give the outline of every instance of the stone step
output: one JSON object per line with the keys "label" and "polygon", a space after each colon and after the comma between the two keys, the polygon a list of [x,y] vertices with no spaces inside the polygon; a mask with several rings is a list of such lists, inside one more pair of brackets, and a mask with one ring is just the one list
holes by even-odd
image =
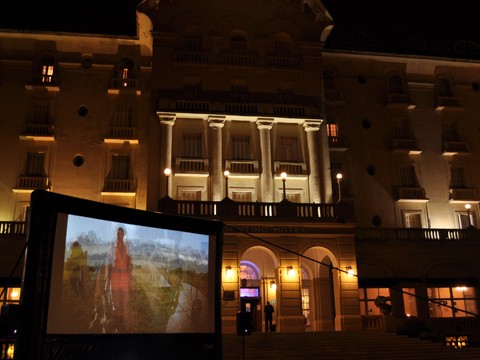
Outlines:
{"label": "stone step", "polygon": [[223,360],[278,359],[293,359],[358,360],[382,360],[386,359],[433,360],[453,360],[457,359],[480,360],[480,347],[468,347],[460,349],[455,349],[441,344],[415,338],[411,338],[381,331],[347,331],[343,332],[289,333],[254,333],[249,336],[239,336],[235,334],[222,334]]}

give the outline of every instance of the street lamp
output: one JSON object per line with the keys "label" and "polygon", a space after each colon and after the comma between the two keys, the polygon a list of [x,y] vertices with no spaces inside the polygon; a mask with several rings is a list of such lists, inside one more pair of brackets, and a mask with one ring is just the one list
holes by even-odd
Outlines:
{"label": "street lamp", "polygon": [[286,198],[286,185],[287,173],[285,172],[281,172],[280,176],[282,180],[283,184],[283,200],[287,199]]}
{"label": "street lamp", "polygon": [[465,203],[465,208],[467,211],[468,224],[468,228],[472,227],[471,226],[470,214],[471,204],[467,203],[466,205]]}
{"label": "street lamp", "polygon": [[230,174],[229,170],[225,170],[224,172],[225,182],[225,198],[228,198],[228,179]]}
{"label": "street lamp", "polygon": [[341,200],[342,195],[341,192],[341,181],[343,177],[344,176],[340,173],[337,173],[336,175],[338,190],[338,202],[342,201]]}
{"label": "street lamp", "polygon": [[171,174],[171,169],[169,168],[165,168],[164,173],[166,177],[166,196],[169,196],[169,187],[168,183],[169,177]]}

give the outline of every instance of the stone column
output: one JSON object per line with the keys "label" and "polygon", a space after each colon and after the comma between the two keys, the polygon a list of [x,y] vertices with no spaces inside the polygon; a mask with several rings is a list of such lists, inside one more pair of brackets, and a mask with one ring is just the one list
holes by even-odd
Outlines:
{"label": "stone column", "polygon": [[161,189],[160,194],[164,193],[165,196],[172,195],[170,190],[172,182],[171,179],[168,183],[168,192],[165,185],[167,183],[164,172],[165,169],[168,168],[172,169],[172,129],[176,119],[176,114],[169,114],[157,112],[157,116],[161,124],[161,165],[160,173],[161,185]]}
{"label": "stone column", "polygon": [[224,183],[222,161],[222,129],[225,123],[225,116],[218,116],[210,115],[208,118],[208,123],[211,130],[210,133],[211,137],[210,142],[210,177],[211,199],[214,201],[221,201],[223,198],[224,188]]}
{"label": "stone column", "polygon": [[260,201],[265,202],[273,202],[274,196],[274,187],[273,180],[272,161],[271,146],[270,135],[270,131],[273,125],[273,119],[269,118],[258,118],[256,123],[260,133],[260,142],[262,170],[261,177],[261,192],[260,190],[261,197]]}

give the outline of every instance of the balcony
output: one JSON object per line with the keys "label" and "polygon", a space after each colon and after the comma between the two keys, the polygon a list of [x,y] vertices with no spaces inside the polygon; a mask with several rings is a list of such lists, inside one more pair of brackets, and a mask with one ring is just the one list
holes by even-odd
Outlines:
{"label": "balcony", "polygon": [[208,52],[198,51],[185,51],[181,50],[175,52],[175,62],[183,63],[200,64],[208,64],[210,61],[210,55]]}
{"label": "balcony", "polygon": [[119,78],[114,78],[116,79],[111,79],[108,90],[108,94],[114,94],[127,93],[132,93],[137,95],[141,95],[141,91],[139,85],[139,80],[130,78],[125,79]]}
{"label": "balcony", "polygon": [[355,239],[359,241],[365,240],[382,241],[408,241],[406,242],[422,240],[449,240],[447,241],[476,239],[480,238],[480,229],[471,228],[469,229],[454,229],[410,228],[357,228],[355,231]]}
{"label": "balcony", "polygon": [[334,105],[342,105],[346,103],[345,99],[344,94],[342,90],[332,89],[325,89],[325,94],[324,92],[325,97],[325,101],[327,104]]}
{"label": "balcony", "polygon": [[259,162],[254,160],[226,160],[225,164],[225,168],[229,170],[230,176],[235,177],[253,177],[257,178],[259,175]]}
{"label": "balcony", "polygon": [[46,141],[55,141],[54,134],[54,128],[53,124],[44,123],[40,123],[26,122],[25,129],[23,133],[18,136],[22,140]]}
{"label": "balcony", "polygon": [[416,108],[416,106],[411,100],[411,98],[409,94],[399,93],[389,93],[388,95],[387,93],[386,106],[389,108],[396,108],[412,110]]}
{"label": "balcony", "polygon": [[17,193],[29,193],[36,189],[49,190],[51,186],[48,176],[31,176],[23,175],[18,178],[16,187],[11,190]]}
{"label": "balcony", "polygon": [[307,164],[304,162],[291,162],[275,161],[274,164],[274,171],[276,174],[280,174],[281,172],[285,172],[290,176],[295,176],[299,177],[306,176],[307,174]]}
{"label": "balcony", "polygon": [[460,107],[460,102],[458,97],[446,96],[437,96],[436,101],[436,110],[441,111],[461,111],[464,109],[461,105]]}
{"label": "balcony", "polygon": [[466,143],[462,141],[443,141],[443,150],[442,154],[446,156],[461,155],[466,155],[470,154],[470,152],[468,148]]}
{"label": "balcony", "polygon": [[103,195],[118,195],[135,196],[136,194],[137,185],[136,180],[132,179],[105,179],[104,187],[101,193]]}
{"label": "balcony", "polygon": [[417,142],[415,139],[404,139],[394,138],[392,141],[392,151],[398,153],[419,154],[421,154],[422,151],[418,149]]}
{"label": "balcony", "polygon": [[34,90],[46,90],[50,92],[59,92],[60,90],[59,83],[57,78],[49,75],[37,74],[32,77],[32,82],[26,85],[25,86],[26,89],[31,91]]}
{"label": "balcony", "polygon": [[137,144],[139,143],[138,138],[138,132],[136,127],[109,127],[107,130],[107,134],[104,139],[104,143],[124,143]]}
{"label": "balcony", "polygon": [[175,176],[189,175],[204,176],[208,176],[209,172],[209,164],[208,159],[198,158],[175,158]]}
{"label": "balcony", "polygon": [[426,197],[424,188],[418,187],[405,187],[401,186],[397,188],[396,189],[396,201],[399,202],[426,202],[430,199],[426,198]]}
{"label": "balcony", "polygon": [[337,215],[341,213],[349,218],[353,218],[353,214],[337,209],[337,206],[332,204],[306,204],[292,203],[285,200],[278,203],[242,202],[236,202],[230,199],[215,202],[211,201],[185,201],[175,200],[169,197],[160,198],[158,211],[171,214],[189,216],[195,216],[204,217],[222,220],[275,222],[286,220],[301,222],[317,222],[335,223],[340,221]]}
{"label": "balcony", "polygon": [[329,147],[330,151],[344,151],[348,150],[348,146],[347,146],[343,137],[337,136],[328,136]]}
{"label": "balcony", "polygon": [[470,202],[474,203],[475,202],[479,202],[480,200],[478,196],[478,192],[476,188],[450,188],[449,191],[450,196],[449,197],[449,201],[452,203],[458,202],[459,203]]}
{"label": "balcony", "polygon": [[285,70],[299,70],[303,68],[302,62],[300,57],[288,56],[268,56],[267,59],[268,66],[271,68],[275,68]]}

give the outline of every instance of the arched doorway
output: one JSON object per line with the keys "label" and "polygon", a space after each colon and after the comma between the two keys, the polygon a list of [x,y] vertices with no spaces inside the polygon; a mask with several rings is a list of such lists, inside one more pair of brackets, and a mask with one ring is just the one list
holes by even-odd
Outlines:
{"label": "arched doorway", "polygon": [[338,293],[339,285],[339,273],[334,269],[338,268],[338,260],[331,251],[325,248],[316,246],[309,249],[303,254],[307,257],[301,259],[302,275],[302,309],[305,319],[306,331],[329,331],[340,330],[340,324],[339,320],[340,310],[340,301]]}
{"label": "arched doorway", "polygon": [[257,332],[261,332],[265,330],[263,311],[266,302],[269,301],[274,307],[273,323],[276,324],[276,318],[278,317],[276,284],[278,283],[277,274],[278,261],[273,251],[263,246],[254,246],[247,249],[240,258],[240,301],[241,311],[250,312],[253,318],[253,331]]}

